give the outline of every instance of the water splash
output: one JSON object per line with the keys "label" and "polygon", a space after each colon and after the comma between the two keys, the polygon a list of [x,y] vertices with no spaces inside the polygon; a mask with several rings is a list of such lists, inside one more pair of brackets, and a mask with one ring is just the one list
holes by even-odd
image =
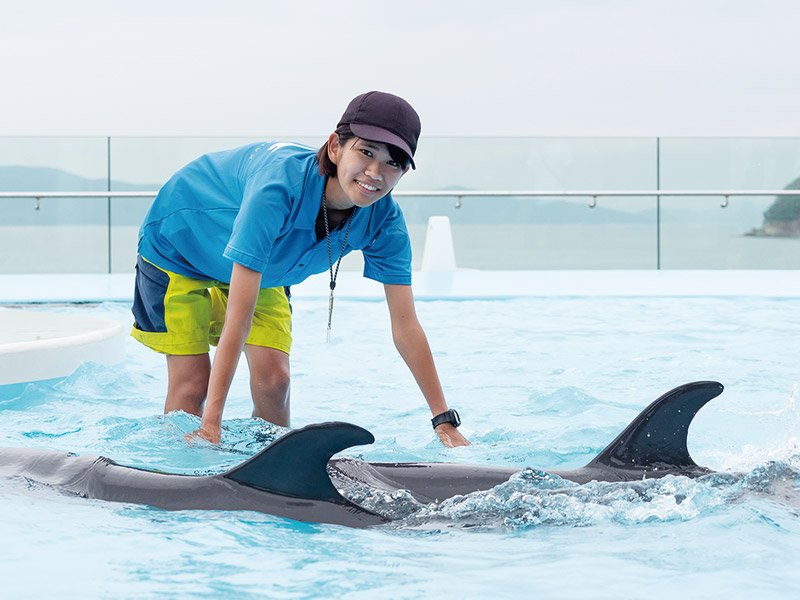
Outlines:
{"label": "water splash", "polygon": [[765,464],[743,474],[719,473],[696,479],[674,476],[630,482],[595,482],[579,485],[543,471],[526,469],[512,476],[508,481],[489,490],[453,497],[439,503],[420,504],[405,490],[386,492],[352,484],[340,491],[352,501],[392,520],[391,528],[438,529],[478,528],[487,530],[524,529],[540,527],[587,527],[608,524],[633,526],[658,522],[686,521],[712,515],[740,504],[761,500],[768,500],[789,507],[800,507],[800,456],[793,456],[790,460]]}

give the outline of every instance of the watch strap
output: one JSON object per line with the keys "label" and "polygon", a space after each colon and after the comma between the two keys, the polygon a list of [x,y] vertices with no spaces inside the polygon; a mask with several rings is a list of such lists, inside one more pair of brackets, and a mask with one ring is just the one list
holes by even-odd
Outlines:
{"label": "watch strap", "polygon": [[432,425],[434,429],[438,426],[444,423],[451,423],[454,427],[458,427],[461,423],[460,417],[458,413],[455,409],[451,409],[437,415],[431,419]]}

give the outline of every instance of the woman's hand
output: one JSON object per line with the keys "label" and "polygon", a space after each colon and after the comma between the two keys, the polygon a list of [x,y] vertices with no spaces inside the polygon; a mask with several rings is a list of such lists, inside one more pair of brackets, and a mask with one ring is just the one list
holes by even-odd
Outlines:
{"label": "woman's hand", "polygon": [[435,431],[443,445],[450,448],[461,446],[467,446],[471,443],[450,423],[443,423],[436,427]]}
{"label": "woman's hand", "polygon": [[[411,371],[434,416],[447,410],[447,405],[428,342],[423,330],[417,318],[414,306],[413,292],[410,285],[393,285],[385,284],[384,288],[390,315],[393,339],[396,347]],[[471,443],[450,423],[442,423],[435,430],[442,444],[447,447],[466,446]]]}
{"label": "woman's hand", "polygon": [[204,439],[216,444],[220,443],[220,432],[223,410],[242,350],[251,328],[262,274],[234,262],[224,323],[210,373],[206,402],[202,412],[201,428],[186,437],[189,441],[192,437]]}
{"label": "woman's hand", "polygon": [[203,439],[214,444],[219,444],[221,440],[221,431],[219,427],[207,426],[201,426],[201,428],[191,433],[184,436],[184,439],[188,444],[198,438]]}

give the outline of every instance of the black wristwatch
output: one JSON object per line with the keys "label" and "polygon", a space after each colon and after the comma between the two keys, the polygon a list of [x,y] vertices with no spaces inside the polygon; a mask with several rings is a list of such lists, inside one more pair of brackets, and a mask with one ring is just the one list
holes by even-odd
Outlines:
{"label": "black wristwatch", "polygon": [[458,412],[454,409],[450,409],[450,410],[435,416],[431,421],[434,429],[441,424],[446,423],[451,423],[454,427],[458,427],[461,423],[461,421]]}

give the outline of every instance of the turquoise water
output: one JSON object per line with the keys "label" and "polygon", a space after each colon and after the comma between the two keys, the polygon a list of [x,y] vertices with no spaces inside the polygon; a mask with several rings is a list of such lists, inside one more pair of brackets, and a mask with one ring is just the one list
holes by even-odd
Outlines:
{"label": "turquoise water", "polygon": [[[293,427],[326,420],[346,420],[369,428],[377,437],[374,445],[344,452],[371,460],[443,460],[519,467],[521,473],[496,489],[422,507],[402,493],[389,496],[358,489],[344,490],[350,497],[398,520],[369,531],[295,522],[257,513],[177,512],[70,497],[27,480],[0,480],[0,573],[4,598],[351,598],[492,597],[598,598],[751,597],[794,598],[800,588],[800,423],[797,346],[800,329],[800,300],[759,298],[608,298],[564,297],[469,301],[424,301],[417,304],[451,405],[459,409],[472,447],[450,450],[441,448],[430,429],[427,411],[411,377],[392,346],[384,303],[337,299],[332,345],[324,344],[327,299],[294,301]],[[29,385],[20,396],[0,400],[0,445],[102,454],[124,464],[197,474],[221,472],[253,454],[284,430],[251,419],[245,372],[239,373],[226,408],[222,446],[186,445],[181,438],[199,423],[185,414],[161,415],[165,382],[163,358],[127,339],[127,362],[115,367],[85,364],[63,381]],[[578,467],[592,458],[649,402],[676,385],[701,378],[722,381],[727,390],[698,413],[688,439],[694,459],[723,473],[700,481],[678,478],[620,484],[596,483],[580,486],[543,478],[537,469]],[[130,325],[127,307],[120,304],[46,308],[109,317]]]}

